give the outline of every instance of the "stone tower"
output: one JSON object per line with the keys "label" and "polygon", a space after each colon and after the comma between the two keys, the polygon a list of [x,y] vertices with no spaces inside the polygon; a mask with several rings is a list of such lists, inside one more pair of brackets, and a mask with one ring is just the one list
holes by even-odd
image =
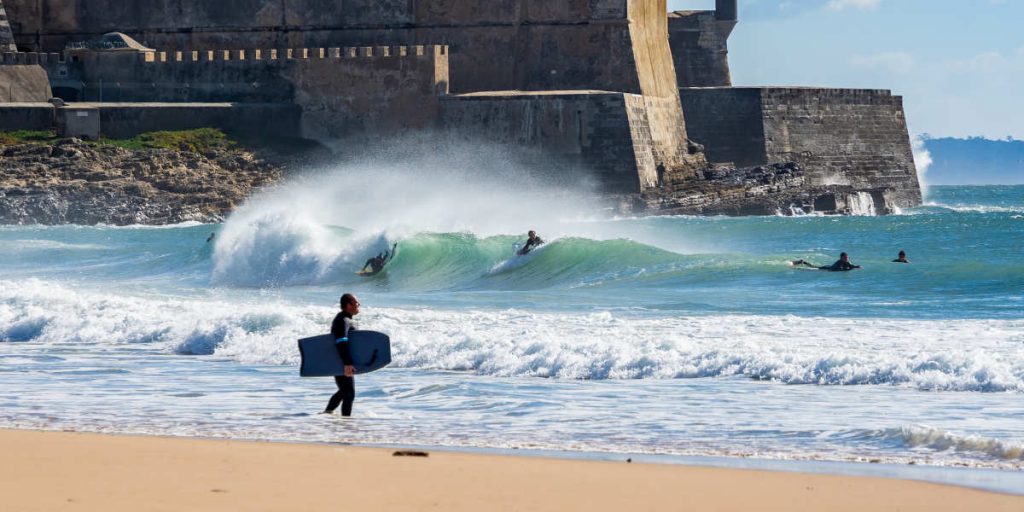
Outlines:
{"label": "stone tower", "polygon": [[678,11],[669,13],[669,34],[679,87],[719,87],[732,85],[728,59],[728,39],[738,22],[738,0],[717,0],[715,11]]}
{"label": "stone tower", "polygon": [[5,9],[4,10],[3,0],[0,0],[0,52],[12,52],[17,51],[14,42],[14,40],[9,21],[8,21]]}

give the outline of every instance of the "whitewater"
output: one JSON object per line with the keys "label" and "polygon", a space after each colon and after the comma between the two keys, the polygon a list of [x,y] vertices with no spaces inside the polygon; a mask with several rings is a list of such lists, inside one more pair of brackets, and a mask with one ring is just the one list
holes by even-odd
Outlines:
{"label": "whitewater", "polygon": [[[161,227],[0,227],[0,427],[378,444],[819,460],[840,460],[1011,468],[1024,468],[1024,240],[1024,187],[932,187],[926,205],[888,217],[617,217],[582,184],[549,183],[524,174],[485,179],[433,169],[350,167],[304,177],[256,196],[221,225],[190,224]],[[381,372],[357,377],[356,419],[317,415],[334,389],[330,379],[299,379],[295,339],[327,331],[342,292],[357,293],[363,305],[360,326],[389,333],[394,341],[394,364]],[[839,274],[791,267],[794,259],[830,264],[842,250],[865,269]],[[383,273],[369,279],[354,275],[365,260],[398,242],[398,253]],[[513,256],[528,229],[535,229],[549,242],[526,257]],[[903,249],[913,264],[889,263]]]}

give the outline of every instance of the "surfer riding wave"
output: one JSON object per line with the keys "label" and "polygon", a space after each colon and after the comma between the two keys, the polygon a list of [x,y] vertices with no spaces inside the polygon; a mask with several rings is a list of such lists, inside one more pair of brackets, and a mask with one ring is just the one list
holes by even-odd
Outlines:
{"label": "surfer riding wave", "polygon": [[[391,251],[386,250],[374,257],[367,260],[360,272],[359,273],[373,275],[379,273],[394,256],[397,249],[397,243],[395,243],[390,250]],[[369,267],[370,271],[366,271]]]}
{"label": "surfer riding wave", "polygon": [[525,244],[517,251],[517,255],[522,256],[529,254],[532,250],[536,248],[545,243],[536,233],[535,231],[531,230],[528,233],[528,238]]}

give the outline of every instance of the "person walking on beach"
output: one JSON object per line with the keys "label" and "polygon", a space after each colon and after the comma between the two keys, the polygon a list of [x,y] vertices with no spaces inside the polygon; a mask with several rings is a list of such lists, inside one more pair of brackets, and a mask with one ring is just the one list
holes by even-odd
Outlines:
{"label": "person walking on beach", "polygon": [[354,294],[346,293],[340,297],[340,306],[341,310],[334,319],[331,329],[331,334],[335,338],[337,350],[344,364],[344,375],[335,376],[335,381],[339,390],[330,399],[324,413],[331,414],[341,405],[341,414],[346,417],[351,416],[355,395],[354,375],[355,371],[348,341],[348,336],[351,331],[356,330],[353,319],[359,312],[360,303]]}
{"label": "person walking on beach", "polygon": [[839,260],[833,264],[828,266],[818,266],[810,263],[802,259],[791,262],[792,266],[799,266],[801,265],[817,269],[835,272],[848,271],[862,268],[859,266],[853,265],[850,261],[847,253],[843,252],[840,256]]}
{"label": "person walking on beach", "polygon": [[909,264],[910,262],[907,258],[905,251],[901,250],[898,255],[898,258],[892,261],[894,263],[904,263]]}

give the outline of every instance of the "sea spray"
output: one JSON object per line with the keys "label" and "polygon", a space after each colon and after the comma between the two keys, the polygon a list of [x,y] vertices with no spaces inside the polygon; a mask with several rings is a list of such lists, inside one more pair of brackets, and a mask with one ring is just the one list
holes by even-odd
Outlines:
{"label": "sea spray", "polygon": [[[472,233],[479,236],[522,233],[534,228],[549,236],[557,235],[562,221],[592,218],[603,210],[584,176],[573,181],[564,176],[519,167],[505,156],[478,151],[437,155],[428,151],[413,160],[359,160],[303,176],[254,196],[228,219],[216,243],[214,282],[253,285],[321,282],[342,264],[348,266],[387,248],[391,243],[419,233]],[[355,233],[350,238],[342,238],[328,226],[340,226]]]}
{"label": "sea spray", "polygon": [[931,154],[926,145],[926,139],[924,135],[918,135],[913,138],[912,143],[913,158],[917,171],[918,180],[923,196],[927,201],[929,194],[929,190],[927,177],[927,173],[933,162]]}

